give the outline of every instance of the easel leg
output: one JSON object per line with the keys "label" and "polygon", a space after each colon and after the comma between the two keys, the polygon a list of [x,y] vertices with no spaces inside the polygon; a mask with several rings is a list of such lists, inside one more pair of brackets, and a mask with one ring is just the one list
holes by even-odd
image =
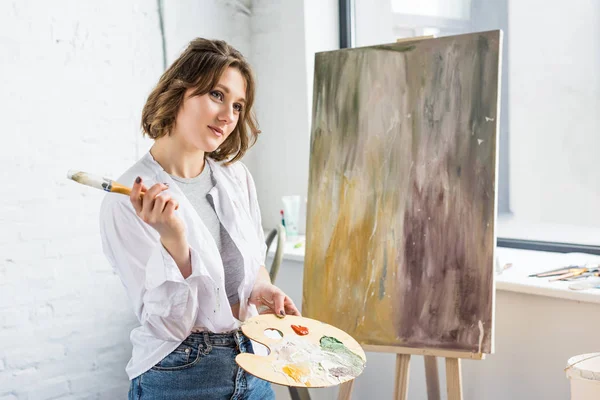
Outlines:
{"label": "easel leg", "polygon": [[291,400],[310,400],[310,395],[307,388],[299,387],[295,387],[289,386],[291,387],[288,387]]}
{"label": "easel leg", "polygon": [[339,391],[338,394],[338,400],[350,400],[351,398],[352,390],[354,382],[354,379],[351,380],[346,382],[340,385]]}
{"label": "easel leg", "polygon": [[461,368],[460,359],[456,358],[446,358],[446,372],[447,390],[448,400],[462,400],[462,383]]}
{"label": "easel leg", "polygon": [[408,400],[408,394],[409,372],[410,354],[397,354],[396,363],[395,396],[394,394],[394,399],[399,400]]}
{"label": "easel leg", "polygon": [[440,400],[440,395],[439,378],[438,371],[437,360],[435,356],[424,356],[425,368],[426,380],[427,388],[428,400]]}

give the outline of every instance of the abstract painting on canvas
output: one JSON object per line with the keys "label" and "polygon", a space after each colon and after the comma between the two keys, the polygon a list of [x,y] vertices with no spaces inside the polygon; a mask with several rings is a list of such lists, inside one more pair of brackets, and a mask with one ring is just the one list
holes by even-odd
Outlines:
{"label": "abstract painting on canvas", "polygon": [[303,315],[331,324],[347,332],[362,344],[456,350],[489,354],[493,349],[494,268],[496,204],[499,67],[501,31],[485,32],[318,53],[315,60],[315,70],[307,222],[307,235],[303,293]]}

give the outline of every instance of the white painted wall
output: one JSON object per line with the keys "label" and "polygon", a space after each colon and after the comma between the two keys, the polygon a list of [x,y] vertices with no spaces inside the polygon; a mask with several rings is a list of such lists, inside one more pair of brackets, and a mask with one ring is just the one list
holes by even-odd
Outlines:
{"label": "white painted wall", "polygon": [[[131,164],[148,148],[149,142],[142,139],[138,126],[142,107],[149,92],[162,72],[162,50],[156,1],[75,1],[12,0],[0,2],[0,88],[0,112],[2,116],[3,143],[0,163],[4,183],[0,188],[0,310],[0,399],[123,399],[129,384],[124,368],[131,354],[129,332],[137,323],[120,282],[102,256],[98,231],[98,210],[103,194],[66,180],[66,171],[73,168],[115,177]],[[237,11],[236,1],[165,1],[164,7],[168,57],[171,62],[188,41],[197,36],[224,38],[246,53],[250,50],[249,17]]]}
{"label": "white painted wall", "polygon": [[251,0],[162,0],[164,12],[164,26],[165,32],[168,64],[172,63],[179,55],[187,45],[190,39],[198,36],[207,38],[224,40],[241,52],[246,58],[251,59],[250,13],[251,9]]}
{"label": "white painted wall", "polygon": [[257,79],[258,92],[256,103],[256,113],[262,133],[257,143],[248,156],[248,164],[256,183],[264,226],[268,228],[275,226],[279,220],[279,212],[282,208],[281,195],[305,195],[307,188],[308,146],[308,121],[306,76],[306,43],[304,31],[304,6],[301,0],[282,1],[262,0],[254,0],[253,5],[253,14],[251,18],[252,44],[252,60]]}
{"label": "white painted wall", "polygon": [[[312,85],[314,52],[339,49],[337,0],[254,0],[251,20],[252,40],[252,61],[258,81],[258,92],[256,111],[262,133],[257,144],[245,159],[255,179],[260,202],[264,228],[270,229],[280,222],[279,211],[283,208],[281,198],[285,195],[300,195],[303,199],[307,196],[308,180],[310,125],[310,116],[312,108]],[[302,209],[299,229],[303,234],[305,224],[304,213]]]}
{"label": "white painted wall", "polygon": [[[307,104],[309,123],[309,127],[312,122],[314,68],[315,54],[319,52],[335,50],[339,49],[339,15],[338,0],[304,0],[304,25],[306,52],[307,97]],[[310,139],[310,130],[307,137]]]}

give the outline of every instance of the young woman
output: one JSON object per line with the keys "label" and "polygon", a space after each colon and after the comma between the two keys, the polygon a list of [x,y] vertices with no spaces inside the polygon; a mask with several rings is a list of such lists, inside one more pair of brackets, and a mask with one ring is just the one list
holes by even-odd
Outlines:
{"label": "young woman", "polygon": [[241,321],[258,314],[257,306],[264,312],[300,315],[292,300],[270,282],[264,263],[266,249],[254,182],[248,170],[239,160],[259,134],[252,110],[255,86],[250,66],[240,53],[223,41],[195,39],[163,75],[149,96],[142,114],[142,130],[155,141],[149,152],[119,178],[119,182],[132,182],[133,188],[130,198],[108,193],[100,209],[101,231],[104,252],[123,283],[140,324],[131,334],[133,353],[126,370],[131,381],[129,399],[273,399],[274,395],[269,383],[246,373],[237,366],[233,358],[241,352],[254,352],[252,343],[239,329]]}

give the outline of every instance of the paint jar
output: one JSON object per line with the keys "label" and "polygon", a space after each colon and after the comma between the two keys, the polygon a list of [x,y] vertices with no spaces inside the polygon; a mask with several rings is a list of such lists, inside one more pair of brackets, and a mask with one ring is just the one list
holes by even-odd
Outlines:
{"label": "paint jar", "polygon": [[297,195],[293,195],[291,196],[282,196],[286,234],[288,238],[293,237],[298,235],[299,231],[298,227],[301,201],[301,196]]}
{"label": "paint jar", "polygon": [[600,399],[600,353],[591,353],[574,356],[570,358],[567,363],[566,374],[570,381],[571,393],[571,400],[595,400]]}

